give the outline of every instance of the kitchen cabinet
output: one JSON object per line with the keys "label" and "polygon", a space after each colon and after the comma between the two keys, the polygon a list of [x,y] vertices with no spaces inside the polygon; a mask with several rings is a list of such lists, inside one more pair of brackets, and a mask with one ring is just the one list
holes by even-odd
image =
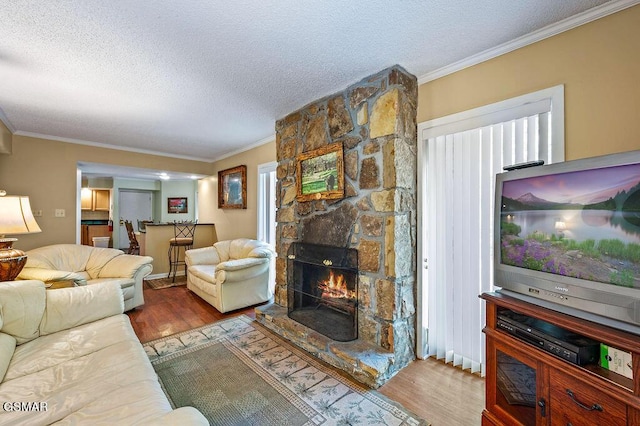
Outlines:
{"label": "kitchen cabinet", "polygon": [[[482,420],[482,425],[640,425],[640,339],[637,335],[551,310],[497,293],[486,293],[481,296],[486,302],[486,326],[484,330],[486,337],[486,404]],[[588,339],[591,346],[603,344],[631,354],[631,378],[602,367],[597,361],[598,356],[592,353],[580,359],[579,363],[569,361],[572,349],[568,343],[568,334],[576,337],[578,342]],[[505,318],[512,318],[512,313],[516,313],[519,321],[529,324],[550,324],[544,331],[563,338],[546,338],[511,325]]]}
{"label": "kitchen cabinet", "polygon": [[81,210],[102,211],[109,211],[110,207],[110,190],[106,189],[96,189],[92,190],[82,190],[81,195]]}

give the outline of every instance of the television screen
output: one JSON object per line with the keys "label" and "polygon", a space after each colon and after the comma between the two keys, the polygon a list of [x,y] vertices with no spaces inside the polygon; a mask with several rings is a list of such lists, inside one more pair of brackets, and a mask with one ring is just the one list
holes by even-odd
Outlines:
{"label": "television screen", "polygon": [[502,264],[574,278],[630,288],[640,288],[640,170],[640,164],[627,164],[559,173],[536,175],[514,180],[507,180],[502,183],[500,222],[500,260]]}

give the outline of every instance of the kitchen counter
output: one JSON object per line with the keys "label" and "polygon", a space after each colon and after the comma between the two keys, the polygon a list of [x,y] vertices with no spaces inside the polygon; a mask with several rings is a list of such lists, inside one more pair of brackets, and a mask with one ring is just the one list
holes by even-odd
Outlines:
{"label": "kitchen counter", "polygon": [[[162,277],[167,275],[169,271],[168,251],[169,249],[169,240],[174,237],[174,232],[173,223],[146,223],[146,232],[136,234],[140,247],[140,254],[153,257],[153,266],[152,277]],[[199,248],[213,245],[218,240],[214,223],[197,223],[194,236],[194,243],[193,248]],[[184,274],[184,266],[178,270],[178,274]],[[184,250],[180,249],[181,259],[182,261]]]}

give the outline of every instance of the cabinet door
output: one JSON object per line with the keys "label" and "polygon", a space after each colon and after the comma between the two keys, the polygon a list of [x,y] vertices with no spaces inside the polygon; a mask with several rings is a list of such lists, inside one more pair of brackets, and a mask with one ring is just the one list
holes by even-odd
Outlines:
{"label": "cabinet door", "polygon": [[93,209],[99,211],[108,211],[110,206],[110,190],[94,190],[93,193],[94,194],[93,199]]}
{"label": "cabinet door", "polygon": [[89,226],[87,225],[82,225],[81,228],[81,240],[82,240],[81,244],[84,245],[92,245],[89,238]]}
{"label": "cabinet door", "polygon": [[487,393],[487,409],[499,417],[506,424],[520,424],[530,426],[547,424],[548,418],[548,409],[545,396],[544,381],[544,368],[537,360],[522,352],[492,339],[487,339],[487,375],[486,379]]}
{"label": "cabinet door", "polygon": [[84,188],[81,191],[81,209],[84,210],[92,210],[93,206],[93,193],[90,189]]}
{"label": "cabinet door", "polygon": [[625,404],[612,398],[593,387],[556,370],[551,370],[550,375],[550,402],[552,426],[559,425],[627,425],[627,408]]}

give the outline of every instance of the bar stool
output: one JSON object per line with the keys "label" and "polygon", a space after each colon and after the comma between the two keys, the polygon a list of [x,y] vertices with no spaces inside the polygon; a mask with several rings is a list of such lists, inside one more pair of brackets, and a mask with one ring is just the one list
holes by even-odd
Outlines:
{"label": "bar stool", "polygon": [[176,273],[179,265],[185,265],[185,277],[187,273],[187,266],[184,257],[180,261],[180,248],[182,247],[185,251],[191,249],[193,246],[196,222],[186,221],[184,222],[174,222],[174,237],[169,240],[169,249],[168,253],[169,261],[169,273],[167,278],[171,277],[171,273],[173,270],[173,282],[175,282]]}

